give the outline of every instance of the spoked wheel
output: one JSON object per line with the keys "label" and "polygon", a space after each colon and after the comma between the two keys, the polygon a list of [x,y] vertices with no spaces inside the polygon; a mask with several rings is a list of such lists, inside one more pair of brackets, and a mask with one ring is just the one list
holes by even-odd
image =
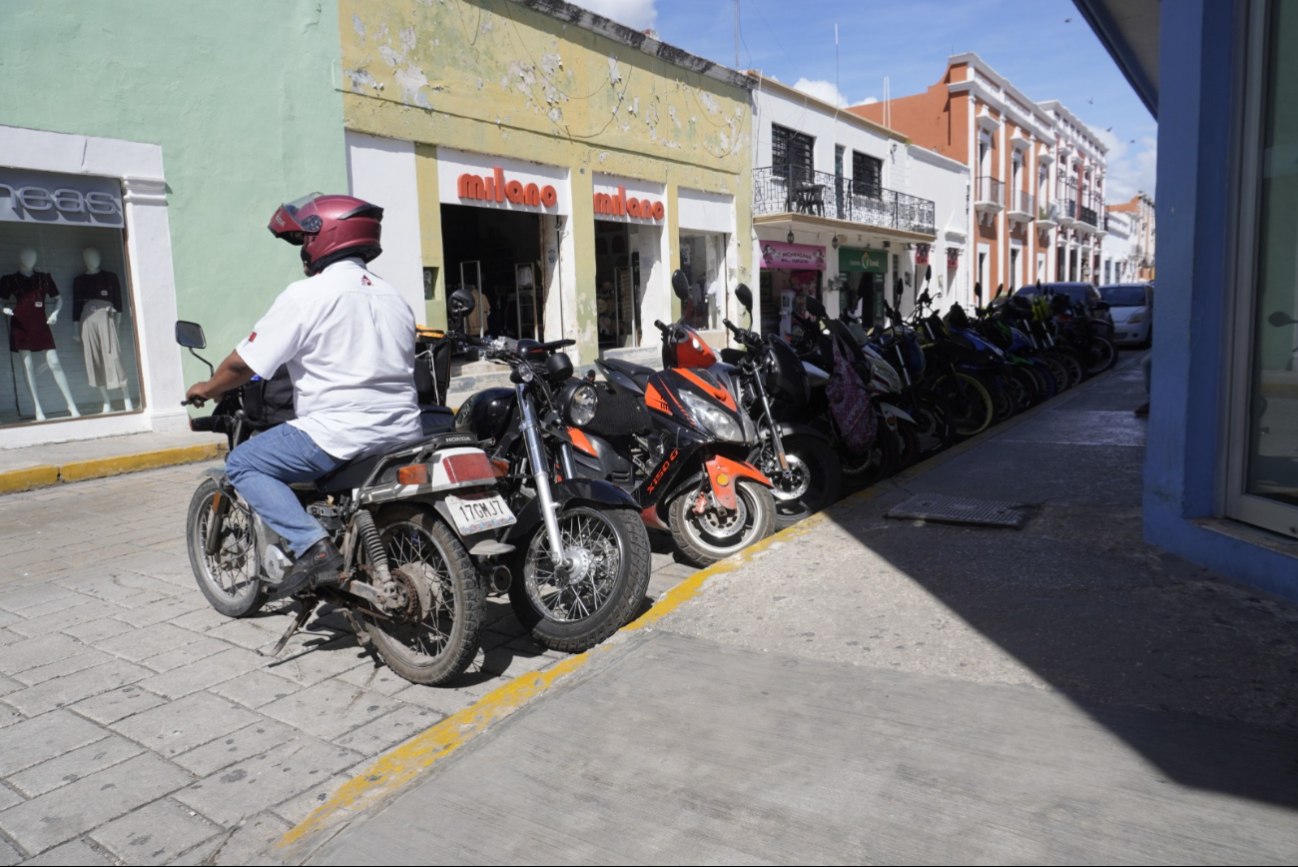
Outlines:
{"label": "spoked wheel", "polygon": [[771,534],[775,528],[775,503],[770,490],[749,478],[736,481],[736,509],[724,510],[714,502],[711,492],[690,489],[676,496],[669,505],[669,521],[674,541],[684,557],[695,566],[705,566],[724,558]]}
{"label": "spoked wheel", "polygon": [[187,544],[190,561],[199,588],[214,609],[229,617],[244,617],[255,613],[265,602],[256,565],[252,560],[255,556],[254,536],[249,515],[245,508],[220,490],[215,480],[208,478],[201,483],[191,499],[187,519]]}
{"label": "spoked wheel", "polygon": [[479,650],[484,620],[484,596],[471,559],[459,538],[439,517],[421,509],[399,506],[386,509],[377,516],[376,525],[388,568],[406,604],[404,610],[362,615],[361,620],[379,655],[392,670],[405,679],[425,685],[442,685],[462,674]]}
{"label": "spoked wheel", "polygon": [[630,620],[643,598],[650,578],[650,546],[647,532],[638,515],[631,509],[599,510],[583,506],[568,506],[557,517],[565,556],[573,561],[568,569],[559,568],[553,561],[544,522],[537,524],[517,561],[509,596],[516,615],[537,641],[550,649],[578,653],[598,644]]}
{"label": "spoked wheel", "polygon": [[764,442],[758,455],[750,456],[750,461],[762,469],[774,483],[771,492],[775,502],[777,528],[787,527],[835,502],[840,497],[842,471],[840,462],[831,445],[823,440],[808,435],[792,435],[781,438],[789,466],[786,472],[780,466],[773,445],[768,441]]}
{"label": "spoked wheel", "polygon": [[1084,380],[1087,375],[1086,370],[1076,355],[1070,351],[1058,352],[1056,356],[1060,362],[1066,368],[1068,375],[1069,387],[1074,387]]}
{"label": "spoked wheel", "polygon": [[1072,381],[1068,368],[1059,357],[1052,354],[1041,356],[1041,361],[1045,364],[1054,383],[1054,394],[1059,394],[1071,387]]}
{"label": "spoked wheel", "polygon": [[995,409],[991,395],[983,384],[971,375],[957,372],[954,377],[946,376],[937,382],[937,386],[950,408],[956,433],[962,437],[973,436],[987,429],[991,424],[995,415]]}
{"label": "spoked wheel", "polygon": [[1092,337],[1087,347],[1085,366],[1087,375],[1093,376],[1110,368],[1116,363],[1117,352],[1112,342],[1102,337]]}
{"label": "spoked wheel", "polygon": [[999,423],[1015,415],[1019,410],[1018,397],[1008,378],[999,382],[988,385],[988,390],[992,397],[994,410],[993,423]]}

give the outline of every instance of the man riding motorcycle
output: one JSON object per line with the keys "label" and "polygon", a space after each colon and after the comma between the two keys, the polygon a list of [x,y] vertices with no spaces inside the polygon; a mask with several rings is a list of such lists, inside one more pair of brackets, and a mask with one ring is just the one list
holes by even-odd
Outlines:
{"label": "man riding motorcycle", "polygon": [[300,247],[306,279],[288,285],[254,329],[220,365],[210,379],[191,387],[185,396],[197,406],[259,376],[268,380],[284,364],[293,383],[296,418],[237,445],[225,461],[228,478],[240,495],[290,547],[296,560],[272,596],[278,599],[338,583],[344,560],[324,529],[302,506],[288,483],[312,482],[354,458],[390,450],[422,438],[414,380],[415,320],[410,307],[393,286],[367,270],[364,264],[379,256],[382,208],[351,196],[314,193],[276,209],[268,227],[275,237]]}

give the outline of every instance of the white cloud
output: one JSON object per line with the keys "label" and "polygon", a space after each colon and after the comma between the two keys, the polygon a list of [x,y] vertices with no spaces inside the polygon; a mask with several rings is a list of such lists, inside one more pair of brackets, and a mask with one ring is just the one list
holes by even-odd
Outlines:
{"label": "white cloud", "polygon": [[824,102],[840,107],[845,107],[849,104],[844,96],[833,83],[826,80],[812,80],[805,78],[799,78],[793,87]]}
{"label": "white cloud", "polygon": [[879,99],[875,97],[868,97],[856,104],[859,105],[866,105],[873,104],[879,102]]}
{"label": "white cloud", "polygon": [[1155,197],[1157,154],[1157,139],[1153,136],[1142,136],[1133,143],[1130,139],[1124,140],[1114,133],[1092,128],[1092,132],[1109,149],[1106,155],[1107,165],[1107,185],[1105,197],[1108,203],[1113,204],[1129,201],[1139,190]]}
{"label": "white cloud", "polygon": [[657,13],[655,4],[657,0],[579,0],[579,5],[599,15],[606,17],[635,30],[643,30],[652,29],[655,25]]}

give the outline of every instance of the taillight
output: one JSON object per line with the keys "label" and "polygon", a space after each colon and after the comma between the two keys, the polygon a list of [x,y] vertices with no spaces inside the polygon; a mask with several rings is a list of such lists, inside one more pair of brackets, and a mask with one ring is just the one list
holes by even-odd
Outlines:
{"label": "taillight", "polygon": [[484,452],[475,452],[444,457],[441,462],[450,483],[457,484],[474,481],[492,481],[496,478],[494,467]]}
{"label": "taillight", "polygon": [[501,478],[506,477],[509,473],[510,463],[505,460],[493,459],[491,462],[493,467],[495,478]]}

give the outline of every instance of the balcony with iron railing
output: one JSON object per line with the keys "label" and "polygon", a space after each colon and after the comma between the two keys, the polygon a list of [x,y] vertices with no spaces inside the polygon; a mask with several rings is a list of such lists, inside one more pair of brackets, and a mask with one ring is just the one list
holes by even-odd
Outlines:
{"label": "balcony with iron railing", "polygon": [[1004,185],[1002,181],[990,177],[980,176],[975,180],[975,188],[974,205],[981,221],[984,215],[989,219],[1004,208]]}
{"label": "balcony with iron railing", "polygon": [[1058,220],[1060,225],[1065,227],[1070,226],[1076,221],[1078,214],[1078,204],[1076,200],[1072,198],[1066,198],[1059,202],[1060,207]]}
{"label": "balcony with iron railing", "polygon": [[1087,224],[1092,227],[1098,226],[1098,216],[1097,211],[1093,208],[1082,206],[1080,209],[1080,216],[1079,218],[1082,223]]}
{"label": "balcony with iron railing", "polygon": [[1056,227],[1059,223],[1059,217],[1060,211],[1058,202],[1043,203],[1038,208],[1036,222],[1038,229],[1048,231]]}
{"label": "balcony with iron railing", "polygon": [[1010,204],[1006,214],[1010,220],[1025,223],[1032,221],[1036,213],[1035,196],[1026,190],[1013,190],[1011,194]]}
{"label": "balcony with iron railing", "polygon": [[856,180],[794,166],[776,166],[754,169],[753,215],[802,214],[835,219],[881,228],[935,235],[935,202],[888,189],[868,181]]}

